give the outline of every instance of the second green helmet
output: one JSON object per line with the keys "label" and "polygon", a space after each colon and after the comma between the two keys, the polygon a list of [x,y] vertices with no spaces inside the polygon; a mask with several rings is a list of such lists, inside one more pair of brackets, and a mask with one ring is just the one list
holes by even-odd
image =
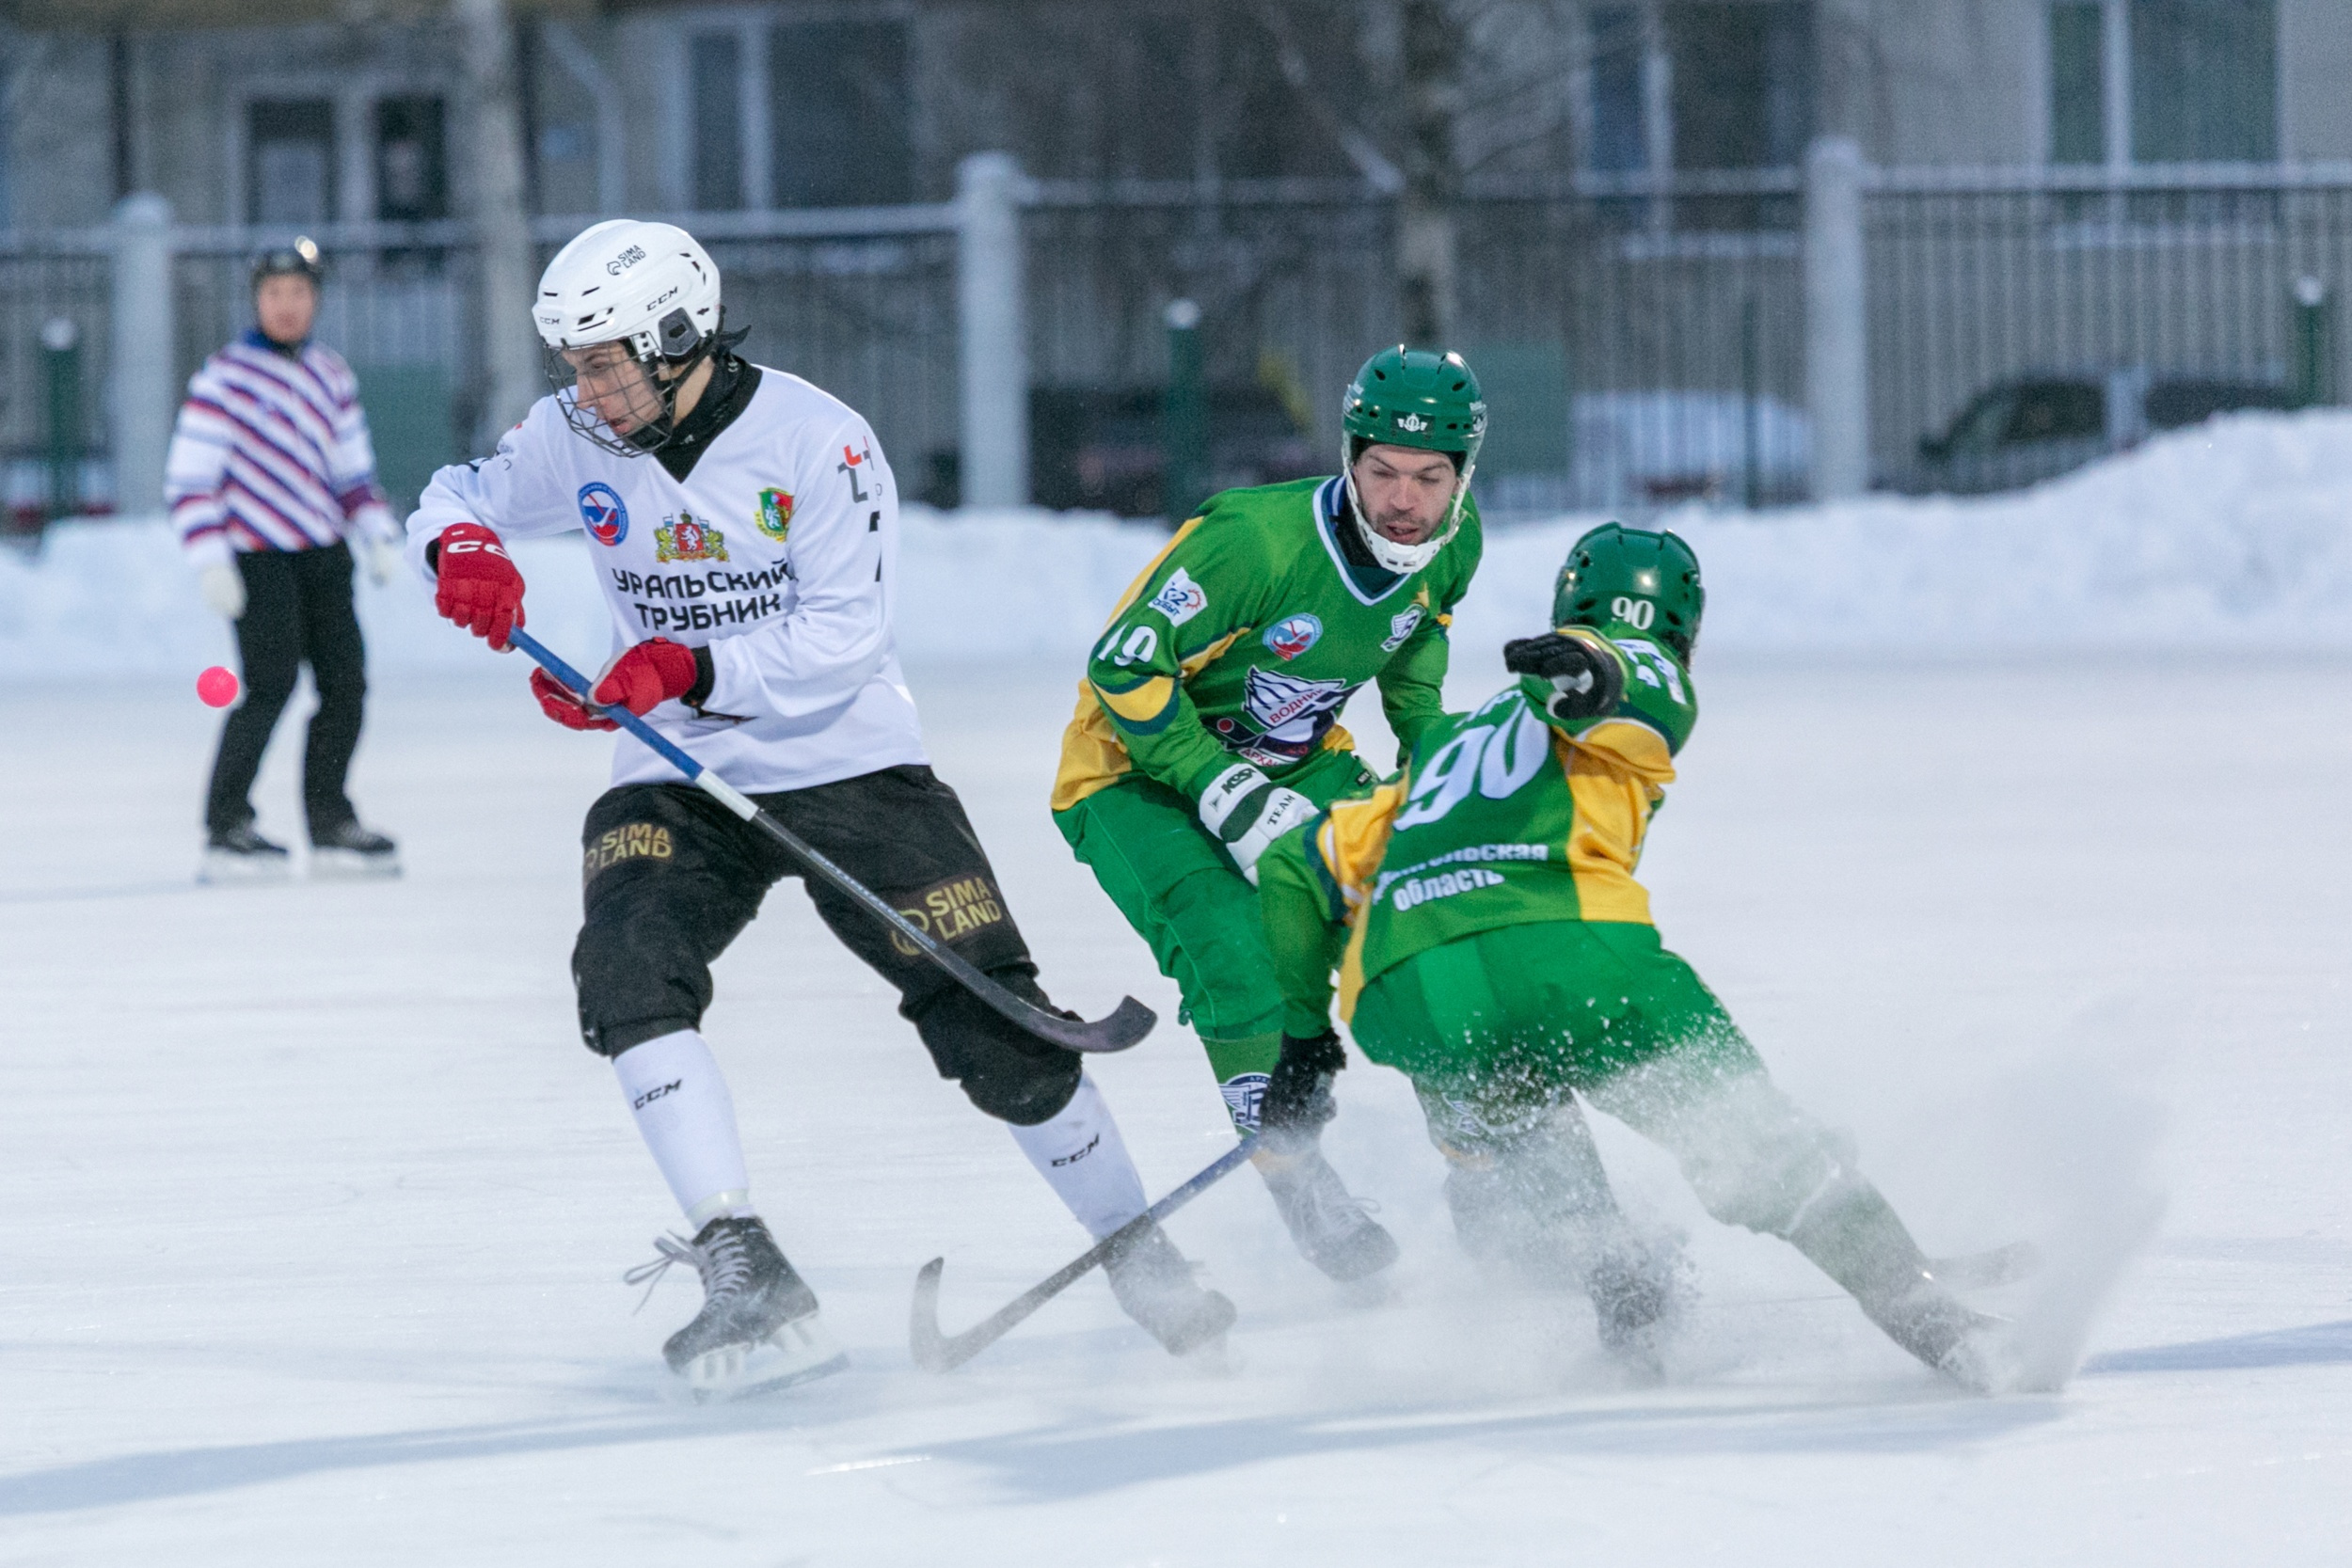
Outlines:
{"label": "second green helmet", "polygon": [[1552,626],[1626,626],[1657,638],[1687,662],[1692,656],[1706,602],[1698,561],[1689,544],[1674,532],[1633,530],[1613,521],[1591,530],[1573,545],[1556,578],[1551,621]]}

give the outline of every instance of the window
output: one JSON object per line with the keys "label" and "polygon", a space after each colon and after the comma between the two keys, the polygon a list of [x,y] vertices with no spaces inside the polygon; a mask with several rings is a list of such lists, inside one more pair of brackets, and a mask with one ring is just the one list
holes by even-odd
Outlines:
{"label": "window", "polygon": [[2233,161],[2265,162],[2277,157],[2277,52],[2276,0],[2132,0],[2129,15],[2132,128],[2130,151],[2135,162]]}
{"label": "window", "polygon": [[1746,0],[1746,4],[1719,2],[1669,6],[1663,14],[1672,73],[1673,162],[1677,168],[1719,170],[1790,166],[1801,162],[1812,131],[1813,39],[1811,6],[1802,0]]}
{"label": "window", "polygon": [[1648,166],[1645,83],[1645,52],[1641,13],[1635,6],[1612,5],[1594,8],[1587,15],[1590,31],[1592,130],[1586,166],[1602,172],[1639,172]]}
{"label": "window", "polygon": [[744,207],[742,99],[742,43],[739,33],[726,32],[697,35],[690,42],[691,145],[689,149],[692,204],[697,211],[725,211]]}
{"label": "window", "polygon": [[771,36],[769,57],[772,202],[779,207],[889,205],[914,199],[914,162],[909,109],[911,93],[908,30],[903,23],[843,21],[777,25]]}
{"label": "window", "polygon": [[333,109],[328,100],[257,101],[248,104],[246,166],[247,220],[267,225],[306,226],[326,222],[335,214]]}
{"label": "window", "polygon": [[443,101],[437,96],[413,96],[384,99],[374,106],[376,216],[383,221],[427,221],[444,218],[449,213]]}
{"label": "window", "polygon": [[2106,162],[2103,61],[2105,45],[2102,6],[2095,0],[2066,0],[2052,6],[2050,15],[2050,96],[2051,162],[2059,164],[2098,165]]}
{"label": "window", "polygon": [[2050,159],[2058,164],[2268,162],[2279,156],[2277,0],[2055,0],[2050,8]]}

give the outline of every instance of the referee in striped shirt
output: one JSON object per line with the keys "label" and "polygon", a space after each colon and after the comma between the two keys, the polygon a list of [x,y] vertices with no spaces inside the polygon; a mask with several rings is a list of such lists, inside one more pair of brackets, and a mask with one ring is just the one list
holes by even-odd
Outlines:
{"label": "referee in striped shirt", "polygon": [[320,703],[309,725],[302,787],[315,874],[397,875],[395,843],[361,825],[344,787],[362,723],[364,651],[353,602],[354,536],[379,584],[397,567],[396,526],[374,476],[373,450],[352,372],[338,354],[309,341],[320,300],[321,254],[308,238],[258,256],[251,273],[258,325],[208,358],[191,379],[167,457],[167,500],[208,606],[233,622],[244,680],[244,701],[226,717],[206,802],[205,880],[281,877],[291,870],[289,851],[256,832],[249,795],[265,746],[307,661]]}

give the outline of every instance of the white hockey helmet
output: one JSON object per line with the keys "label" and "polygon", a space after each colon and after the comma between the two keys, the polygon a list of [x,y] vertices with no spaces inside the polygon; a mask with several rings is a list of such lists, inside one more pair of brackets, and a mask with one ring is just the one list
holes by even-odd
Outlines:
{"label": "white hockey helmet", "polygon": [[594,224],[566,244],[546,266],[532,314],[542,341],[554,352],[626,341],[634,356],[644,361],[682,359],[691,355],[722,328],[722,296],[720,272],[704,247],[688,231],[670,224],[618,218]]}

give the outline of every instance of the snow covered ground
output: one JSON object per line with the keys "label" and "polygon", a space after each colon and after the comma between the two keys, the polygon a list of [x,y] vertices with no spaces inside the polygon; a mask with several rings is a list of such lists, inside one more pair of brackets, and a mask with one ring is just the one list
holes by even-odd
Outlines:
{"label": "snow covered ground", "polygon": [[[2156,1196],[2165,1217],[2095,1319],[2081,1372],[2060,1396],[1966,1399],[1911,1364],[1787,1248],[1708,1222],[1661,1156],[1610,1123],[1599,1132],[1629,1200],[1690,1229],[1702,1292],[1662,1386],[1629,1384],[1600,1354],[1581,1307],[1494,1291],[1464,1272],[1404,1081],[1359,1064],[1327,1147],[1406,1244],[1391,1299],[1354,1301],[1296,1259],[1251,1175],[1215,1189],[1170,1227],[1243,1313],[1223,1372],[1170,1361],[1088,1280],[961,1371],[936,1379],[908,1363],[904,1317],[915,1268],[944,1252],[947,1326],[974,1322],[1083,1243],[1006,1136],[937,1079],[882,987],[838,949],[789,886],[724,960],[707,1030],[734,1079],[760,1199],[855,1357],[844,1377],[726,1409],[679,1402],[657,1353],[697,1293],[673,1276],[642,1310],[617,1278],[675,1218],[606,1069],[576,1043],[568,981],[579,817],[603,782],[605,745],[539,720],[518,669],[435,623],[410,589],[365,594],[378,679],[355,793],[407,850],[401,882],[204,891],[188,882],[214,725],[188,682],[225,649],[156,530],[69,531],[38,567],[0,560],[0,777],[12,805],[0,902],[0,1561],[30,1563],[1094,1564],[2070,1564],[2341,1563],[2352,1513],[2352,841],[2341,818],[2352,732],[2352,419],[2232,420],[2024,497],[1971,503],[1872,501],[1762,520],[1687,516],[1711,575],[1701,726],[1645,868],[1667,938],[1715,984],[1796,1095],[1840,1124],[1933,1251],[2090,1236]],[[1174,995],[1055,832],[1042,806],[1080,647],[1156,538],[1149,531],[1012,518],[912,525],[901,637],[940,769],[961,789],[1057,996],[1095,1014],[1130,990],[1173,1019]],[[1195,1041],[1173,1023],[1098,1071],[1155,1191],[1208,1163],[1231,1137]],[[1569,523],[1500,533],[1457,632],[1457,695],[1498,685],[1497,641],[1538,617]],[[526,550],[535,630],[584,660],[604,636],[575,550]],[[260,791],[263,829],[295,836],[293,734],[283,731]]]}
{"label": "snow covered ground", "polygon": [[[8,1123],[0,1179],[0,1558],[14,1563],[2066,1563],[2340,1562],[2352,1490],[2352,1062],[2351,847],[2340,823],[2352,663],[2334,657],[1902,660],[1729,656],[1701,663],[1708,712],[1648,864],[1666,934],[1724,993],[1797,1094],[1844,1124],[1931,1247],[1961,1250],[2041,1232],[2143,1186],[2169,1198],[2162,1234],[2122,1284],[2066,1393],[1980,1402],[1939,1387],[1783,1248],[1708,1223],[1655,1152],[1604,1125],[1607,1152],[1634,1199],[1692,1228],[1704,1293],[1665,1386],[1633,1386],[1609,1370],[1579,1311],[1492,1292],[1463,1274],[1403,1081],[1359,1065],[1329,1147],[1406,1243],[1395,1299],[1357,1305],[1299,1263],[1246,1172],[1173,1223],[1243,1315],[1222,1376],[1171,1362],[1089,1280],[960,1373],[928,1377],[907,1362],[904,1314],[916,1265],[944,1251],[949,1326],[973,1321],[1076,1250],[1081,1239],[1004,1136],[930,1075],[914,1037],[787,887],[723,963],[709,1031],[734,1078],[761,1197],[856,1357],[850,1374],[778,1398],[716,1410],[677,1402],[656,1351],[696,1297],[674,1278],[638,1316],[617,1275],[674,1217],[610,1078],[572,1037],[567,983],[578,816],[600,785],[602,745],[540,721],[516,672],[386,682],[357,775],[363,808],[405,836],[410,874],[398,883],[199,892],[184,880],[212,720],[178,680],[59,692],[19,681],[0,703],[14,830],[0,882]],[[1128,988],[1170,1015],[1174,998],[1056,836],[1041,807],[1069,672],[1033,665],[914,672],[941,768],[962,788],[1057,994],[1096,1012]],[[1170,1185],[1225,1147],[1218,1102],[1188,1033],[1172,1025],[1099,1071],[1154,1187]],[[284,742],[262,789],[264,828],[294,828]],[[1464,690],[1493,679],[1491,652],[1465,650]]]}

